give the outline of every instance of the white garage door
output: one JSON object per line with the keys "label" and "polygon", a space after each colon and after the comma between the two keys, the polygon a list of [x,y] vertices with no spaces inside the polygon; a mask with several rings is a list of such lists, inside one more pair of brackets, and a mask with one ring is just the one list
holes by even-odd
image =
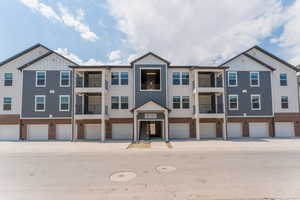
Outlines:
{"label": "white garage door", "polygon": [[90,140],[100,140],[101,136],[101,125],[99,124],[86,124],[85,123],[84,128],[85,139]]}
{"label": "white garage door", "polygon": [[252,137],[269,137],[269,130],[268,123],[249,123],[249,136]]}
{"label": "white garage door", "polygon": [[295,136],[294,125],[294,123],[292,122],[276,122],[275,125],[275,136],[278,137],[291,137]]}
{"label": "white garage door", "polygon": [[112,124],[112,139],[132,139],[133,129],[133,127],[131,123],[114,123],[116,124]]}
{"label": "white garage door", "polygon": [[189,125],[188,123],[171,123],[169,125],[170,129],[169,131],[171,140],[172,139],[181,139],[190,138],[190,134]]}
{"label": "white garage door", "polygon": [[228,137],[231,138],[238,138],[243,137],[242,130],[242,123],[227,123],[227,127]]}
{"label": "white garage door", "polygon": [[200,123],[200,138],[216,138],[216,123]]}
{"label": "white garage door", "polygon": [[48,140],[48,125],[28,125],[28,129],[26,130],[28,130],[27,135],[28,133],[28,138],[27,138],[28,140],[37,141]]}
{"label": "white garage door", "polygon": [[57,124],[56,127],[56,140],[71,140],[72,136],[72,125],[70,124]]}
{"label": "white garage door", "polygon": [[19,140],[20,131],[19,126],[20,125],[0,125],[0,141],[14,141]]}

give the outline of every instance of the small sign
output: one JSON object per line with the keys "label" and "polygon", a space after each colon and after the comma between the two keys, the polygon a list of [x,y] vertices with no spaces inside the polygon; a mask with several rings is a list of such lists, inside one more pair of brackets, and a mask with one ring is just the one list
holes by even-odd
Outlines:
{"label": "small sign", "polygon": [[50,94],[54,94],[55,92],[55,90],[50,90],[49,92]]}
{"label": "small sign", "polygon": [[157,114],[155,113],[145,113],[145,119],[156,119],[157,118]]}

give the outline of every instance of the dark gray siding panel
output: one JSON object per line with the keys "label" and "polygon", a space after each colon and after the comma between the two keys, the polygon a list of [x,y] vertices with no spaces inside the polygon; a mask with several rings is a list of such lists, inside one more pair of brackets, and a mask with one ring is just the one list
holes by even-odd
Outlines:
{"label": "dark gray siding panel", "polygon": [[[162,105],[162,106],[166,106],[166,65],[135,65],[135,107],[137,107],[151,100],[152,100]],[[159,91],[141,91],[140,88],[140,69],[142,68],[160,68],[161,70],[161,90]]]}
{"label": "dark gray siding panel", "polygon": [[[260,81],[260,87],[250,87],[250,79],[249,77],[250,71],[238,71],[238,87],[228,87],[228,82],[226,81],[227,91],[227,95],[226,100],[228,106],[228,99],[228,95],[235,94],[239,95],[239,110],[235,111],[229,110],[229,105],[227,108],[229,116],[242,116],[245,112],[249,116],[267,116],[273,114],[272,107],[272,103],[271,80],[271,72],[267,71],[259,71]],[[251,94],[257,94],[261,95],[261,110],[251,110]],[[244,90],[248,91],[245,93],[242,91]],[[226,78],[227,80],[227,72],[226,74]]]}
{"label": "dark gray siding panel", "polygon": [[[23,85],[22,108],[22,117],[49,117],[50,114],[53,117],[71,117],[71,109],[73,108],[71,104],[72,92],[72,81],[70,81],[70,87],[60,87],[60,71],[46,71],[46,87],[35,87],[35,71],[23,71]],[[59,112],[59,95],[70,95],[70,112]],[[46,95],[46,108],[45,112],[35,112],[35,95]],[[50,94],[50,90],[54,90],[54,93]],[[72,72],[71,75],[72,77]]]}

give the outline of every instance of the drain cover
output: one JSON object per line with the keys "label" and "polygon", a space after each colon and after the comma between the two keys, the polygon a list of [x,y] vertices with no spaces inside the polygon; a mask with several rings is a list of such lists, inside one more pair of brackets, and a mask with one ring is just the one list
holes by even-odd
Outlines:
{"label": "drain cover", "polygon": [[127,182],[135,178],[136,176],[136,174],[132,172],[117,172],[119,173],[115,173],[110,176],[110,180],[114,182]]}
{"label": "drain cover", "polygon": [[167,173],[172,172],[176,170],[176,168],[172,166],[159,166],[155,169],[159,172],[162,173]]}

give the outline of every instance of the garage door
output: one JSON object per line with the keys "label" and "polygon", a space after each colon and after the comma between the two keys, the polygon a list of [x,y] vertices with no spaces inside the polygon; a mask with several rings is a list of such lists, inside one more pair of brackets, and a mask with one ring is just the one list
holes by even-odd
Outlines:
{"label": "garage door", "polygon": [[200,138],[216,138],[216,123],[200,123]]}
{"label": "garage door", "polygon": [[189,124],[187,123],[171,123],[169,124],[170,130],[169,129],[170,137],[172,139],[185,139],[190,137]]}
{"label": "garage door", "polygon": [[101,125],[99,124],[86,124],[85,123],[84,128],[85,139],[90,140],[100,140],[101,136]]}
{"label": "garage door", "polygon": [[242,123],[227,123],[227,127],[228,137],[231,138],[238,138],[243,137],[242,130]]}
{"label": "garage door", "polygon": [[249,136],[252,137],[256,138],[261,137],[269,137],[269,130],[268,123],[249,123]]}
{"label": "garage door", "polygon": [[19,126],[20,125],[0,125],[0,141],[14,141],[19,140],[20,131]]}
{"label": "garage door", "polygon": [[133,129],[133,127],[131,123],[114,123],[116,124],[112,124],[112,139],[132,139]]}
{"label": "garage door", "polygon": [[33,141],[37,141],[48,140],[48,125],[28,125],[28,130],[27,135],[28,133],[28,138],[26,139]]}
{"label": "garage door", "polygon": [[57,124],[56,127],[56,140],[71,140],[72,136],[72,125],[70,124]]}
{"label": "garage door", "polygon": [[294,123],[292,122],[276,122],[275,125],[275,136],[278,137],[291,137],[295,136],[294,125]]}

